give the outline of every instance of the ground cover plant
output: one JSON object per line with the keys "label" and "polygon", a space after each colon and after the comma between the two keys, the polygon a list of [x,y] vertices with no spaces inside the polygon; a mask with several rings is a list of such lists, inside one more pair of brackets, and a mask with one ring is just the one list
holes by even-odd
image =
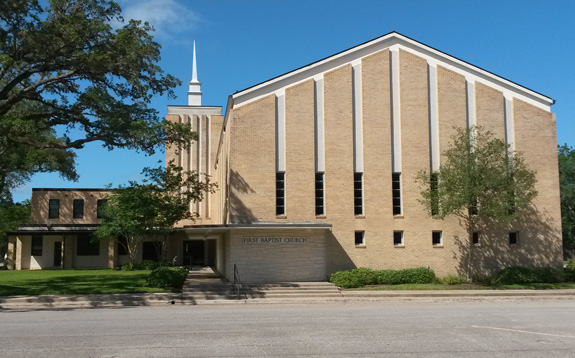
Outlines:
{"label": "ground cover plant", "polygon": [[83,294],[106,294],[148,292],[168,292],[169,289],[158,287],[147,287],[147,279],[151,272],[147,270],[137,271],[118,271],[110,269],[87,270],[44,270],[22,271],[0,271],[0,296],[17,295],[60,295]]}

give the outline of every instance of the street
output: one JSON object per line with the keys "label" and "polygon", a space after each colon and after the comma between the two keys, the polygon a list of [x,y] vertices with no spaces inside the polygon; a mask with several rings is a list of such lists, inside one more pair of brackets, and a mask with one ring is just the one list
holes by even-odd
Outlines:
{"label": "street", "polygon": [[279,357],[290,356],[315,357],[575,357],[575,302],[571,300],[497,300],[476,302],[370,302],[282,305],[269,304],[148,307],[11,312],[0,312],[0,357],[94,357]]}

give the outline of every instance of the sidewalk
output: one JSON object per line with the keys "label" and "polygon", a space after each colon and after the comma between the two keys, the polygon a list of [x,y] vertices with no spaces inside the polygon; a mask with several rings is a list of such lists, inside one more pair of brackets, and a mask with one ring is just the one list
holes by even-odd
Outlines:
{"label": "sidewalk", "polygon": [[515,300],[562,299],[575,300],[575,289],[566,289],[562,290],[440,290],[418,291],[341,290],[341,297],[271,298],[257,298],[236,300],[230,299],[201,300],[189,298],[180,293],[161,293],[80,295],[60,296],[53,295],[39,296],[0,296],[0,312],[4,311],[38,310],[46,309],[51,310],[63,310],[83,308],[113,308],[143,306],[198,305],[207,304],[276,304],[339,303],[369,301],[403,301],[407,302],[421,300],[441,301],[446,300],[469,301],[502,300],[511,299]]}

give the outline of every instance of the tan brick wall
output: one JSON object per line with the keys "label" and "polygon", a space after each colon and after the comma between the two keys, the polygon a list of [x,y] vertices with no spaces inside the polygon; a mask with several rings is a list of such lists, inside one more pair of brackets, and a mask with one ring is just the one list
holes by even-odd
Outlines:
{"label": "tan brick wall", "polygon": [[445,158],[442,153],[452,144],[452,138],[457,132],[454,128],[467,128],[467,107],[466,86],[465,77],[441,66],[437,66],[438,88],[438,107],[439,129],[439,147],[441,155],[441,163],[445,163]]}
{"label": "tan brick wall", "polygon": [[476,107],[476,124],[484,129],[493,133],[495,137],[505,141],[505,127],[504,100],[503,93],[491,87],[480,83],[475,83]]}
{"label": "tan brick wall", "polygon": [[[31,218],[30,223],[35,224],[99,224],[102,220],[96,218],[97,199],[106,199],[111,193],[111,191],[95,191],[73,190],[34,190],[32,193],[32,198],[31,202],[32,206]],[[48,219],[49,199],[60,199],[60,205],[59,218],[52,219]],[[73,219],[73,199],[84,199],[84,217],[80,219]]]}

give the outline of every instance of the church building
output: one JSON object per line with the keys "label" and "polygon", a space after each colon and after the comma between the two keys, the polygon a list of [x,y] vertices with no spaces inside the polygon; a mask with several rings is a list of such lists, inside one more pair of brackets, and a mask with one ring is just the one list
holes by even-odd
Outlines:
{"label": "church building", "polygon": [[[199,137],[189,148],[167,147],[166,160],[209,177],[218,184],[218,191],[205,194],[203,201],[190,203],[190,211],[198,214],[198,220],[178,222],[169,241],[168,255],[178,265],[209,265],[230,280],[236,268],[244,281],[322,281],[335,271],[363,267],[378,269],[430,267],[440,276],[463,273],[468,265],[476,275],[493,272],[507,266],[560,266],[562,262],[561,222],[555,115],[551,111],[553,99],[398,33],[393,32],[229,95],[226,107],[202,105],[202,94],[194,57],[193,75],[189,84],[188,105],[168,106],[167,121],[189,124]],[[511,223],[496,223],[470,238],[456,217],[434,218],[423,208],[417,176],[422,170],[437,170],[445,159],[443,153],[458,128],[481,126],[523,154],[528,167],[537,172],[536,196],[530,209]],[[85,189],[34,189],[32,224],[23,225],[10,237],[9,248],[14,269],[29,269],[63,267],[117,267],[127,259],[114,240],[92,244],[88,238],[99,222],[97,206],[110,191]],[[82,200],[82,210],[91,214],[76,219],[77,201]],[[142,260],[150,255],[151,244],[141,249]],[[57,199],[62,213],[53,218]]]}

